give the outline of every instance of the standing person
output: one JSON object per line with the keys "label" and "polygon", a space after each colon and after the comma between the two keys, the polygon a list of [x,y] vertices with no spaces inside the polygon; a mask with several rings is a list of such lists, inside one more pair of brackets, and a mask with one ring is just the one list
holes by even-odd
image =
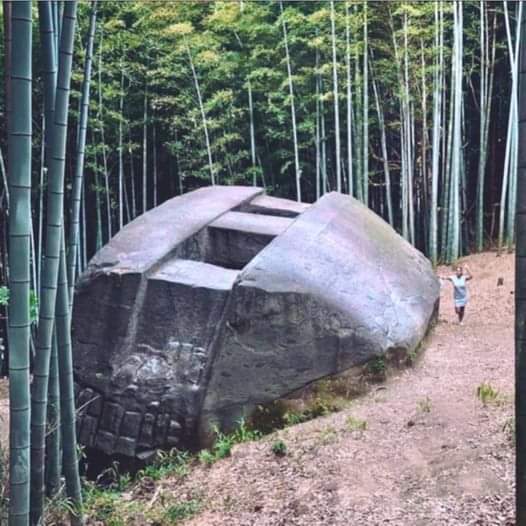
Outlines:
{"label": "standing person", "polygon": [[474,278],[467,265],[463,267],[459,264],[456,268],[456,272],[453,276],[445,277],[440,277],[441,280],[450,281],[453,285],[453,296],[455,308],[455,311],[458,317],[459,324],[463,326],[463,321],[465,313],[465,310],[468,300],[467,282]]}

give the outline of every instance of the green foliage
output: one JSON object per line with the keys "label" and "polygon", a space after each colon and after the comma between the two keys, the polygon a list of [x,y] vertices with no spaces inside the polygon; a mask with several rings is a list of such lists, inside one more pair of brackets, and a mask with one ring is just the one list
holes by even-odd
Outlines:
{"label": "green foliage", "polygon": [[251,441],[259,440],[262,435],[261,431],[251,428],[242,417],[238,422],[238,426],[231,435],[233,443],[241,443]]}
{"label": "green foliage", "polygon": [[120,491],[113,489],[102,489],[91,483],[85,482],[84,487],[84,513],[94,521],[99,521],[106,526],[125,526],[125,518],[122,513],[122,496]]}
{"label": "green foliage", "polygon": [[263,435],[259,430],[251,429],[243,418],[238,421],[238,426],[231,434],[223,434],[218,427],[214,425],[213,430],[215,437],[214,443],[211,449],[207,449],[200,451],[198,457],[201,463],[207,465],[211,465],[216,461],[229,456],[234,445],[245,442],[257,440]]}
{"label": "green foliage", "polygon": [[198,457],[199,461],[203,464],[207,465],[208,466],[212,465],[217,459],[215,455],[209,450],[208,449],[204,449],[199,452]]}
{"label": "green foliage", "polygon": [[178,502],[169,506],[163,514],[163,518],[171,524],[176,524],[183,520],[191,517],[198,513],[201,508],[202,504],[199,500],[195,499],[190,500]]}
{"label": "green foliage", "polygon": [[487,382],[484,382],[478,386],[476,391],[477,397],[482,403],[484,407],[486,407],[491,404],[496,404],[501,401],[501,397],[499,391],[495,389]]}
{"label": "green foliage", "polygon": [[368,372],[374,375],[380,376],[385,374],[386,370],[386,365],[384,356],[378,356],[371,360],[367,365]]}
{"label": "green foliage", "polygon": [[317,396],[308,404],[308,407],[301,411],[296,412],[292,411],[285,413],[284,418],[287,425],[294,425],[311,420],[318,417],[327,415],[333,412],[340,410],[340,406],[333,402],[335,401]]}
{"label": "green foliage", "polygon": [[272,453],[277,456],[282,457],[280,456],[285,456],[287,453],[287,447],[284,441],[280,440],[277,440],[272,443],[271,448]]}
{"label": "green foliage", "polygon": [[365,431],[367,428],[367,421],[356,418],[352,416],[348,416],[346,420],[346,425],[349,430],[354,431],[358,430],[361,431]]}
{"label": "green foliage", "polygon": [[159,480],[174,475],[181,477],[188,474],[190,458],[190,454],[185,451],[180,451],[176,449],[173,449],[167,452],[159,450],[156,454],[155,461],[139,471],[136,478],[141,478],[148,477],[154,480]]}
{"label": "green foliage", "polygon": [[287,415],[287,408],[282,400],[277,400],[264,405],[258,405],[255,409],[250,417],[249,424],[251,428],[256,429],[263,434],[269,434],[275,430],[284,428],[287,424],[286,413]]}
{"label": "green foliage", "polygon": [[[38,319],[38,304],[39,302],[37,293],[33,290],[30,290],[30,319],[34,324]],[[0,306],[7,306],[9,302],[9,289],[5,286],[0,286]]]}
{"label": "green foliage", "polygon": [[418,353],[419,352],[416,350],[411,351],[407,352],[406,365],[411,366],[415,364],[418,357]]}
{"label": "green foliage", "polygon": [[322,445],[326,445],[332,442],[337,438],[338,434],[337,430],[333,427],[332,426],[328,426],[324,428],[319,432],[320,441],[321,440]]}
{"label": "green foliage", "polygon": [[[144,506],[140,503],[130,499],[130,495],[140,487],[143,494],[142,486],[150,491],[154,491],[156,482],[173,476],[180,477],[185,476],[188,472],[192,458],[189,453],[174,449],[166,452],[159,451],[154,461],[132,477],[129,473],[121,473],[120,468],[117,462],[100,474],[96,482],[85,480],[83,486],[83,512],[91,522],[112,526],[123,526],[140,513],[145,513]],[[199,501],[194,498],[188,501],[172,503],[169,499],[163,503],[169,507],[153,508],[143,515],[148,524],[168,525],[197,513],[200,506]],[[48,505],[50,523],[62,524],[66,523],[68,515],[74,511],[73,503],[60,492]]]}
{"label": "green foliage", "polygon": [[250,429],[257,429],[262,434],[268,434],[278,429],[282,429],[288,426],[295,425],[341,410],[349,405],[349,401],[360,392],[353,378],[343,377],[326,378],[318,381],[309,388],[309,392],[303,395],[301,401],[278,400],[264,405],[257,406],[250,418],[249,425]]}
{"label": "green foliage", "polygon": [[30,318],[33,323],[37,321],[38,320],[39,306],[39,302],[37,292],[31,289],[30,294]]}
{"label": "green foliage", "polygon": [[417,405],[418,409],[423,413],[429,413],[431,410],[431,400],[426,395],[425,399],[417,401]]}
{"label": "green foliage", "polygon": [[9,301],[9,289],[5,286],[1,286],[0,289],[0,306],[7,306]]}

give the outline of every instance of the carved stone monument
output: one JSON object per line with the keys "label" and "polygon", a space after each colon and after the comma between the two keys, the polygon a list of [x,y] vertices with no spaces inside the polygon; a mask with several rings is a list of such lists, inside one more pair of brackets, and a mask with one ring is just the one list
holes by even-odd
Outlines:
{"label": "carved stone monument", "polygon": [[73,321],[74,369],[77,393],[79,439],[82,444],[109,454],[139,457],[157,448],[196,448],[213,422],[227,429],[259,404],[278,399],[317,379],[343,371],[393,350],[411,351],[418,346],[437,312],[439,285],[428,260],[380,218],[353,198],[332,192],[311,205],[266,196],[259,187],[206,187],[172,199],[131,222],[93,257],[76,290]]}

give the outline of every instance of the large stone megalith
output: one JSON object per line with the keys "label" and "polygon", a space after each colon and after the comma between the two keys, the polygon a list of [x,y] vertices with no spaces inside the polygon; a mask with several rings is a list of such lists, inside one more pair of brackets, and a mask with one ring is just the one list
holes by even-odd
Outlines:
{"label": "large stone megalith", "polygon": [[80,443],[107,453],[136,457],[158,448],[199,446],[199,437],[214,423],[228,427],[259,404],[277,399],[317,379],[349,369],[392,350],[413,350],[419,345],[438,309],[439,285],[428,260],[371,211],[349,196],[328,193],[312,206],[266,196],[258,187],[207,187],[173,199],[148,212],[125,227],[92,260],[77,287],[74,310],[74,366],[80,415],[78,428]]}

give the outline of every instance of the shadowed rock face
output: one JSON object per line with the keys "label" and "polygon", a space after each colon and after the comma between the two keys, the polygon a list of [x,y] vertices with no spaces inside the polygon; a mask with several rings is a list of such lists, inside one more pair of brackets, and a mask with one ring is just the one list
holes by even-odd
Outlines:
{"label": "shadowed rock face", "polygon": [[105,453],[136,457],[160,447],[196,447],[213,422],[228,428],[241,416],[249,413],[255,405],[277,399],[319,378],[346,370],[393,349],[413,350],[420,342],[435,314],[440,288],[428,261],[375,214],[349,196],[333,193],[310,205],[265,196],[259,188],[215,186],[198,190],[167,202],[130,223],[94,257],[77,288],[74,310],[74,366],[80,415],[78,429],[80,443]]}

